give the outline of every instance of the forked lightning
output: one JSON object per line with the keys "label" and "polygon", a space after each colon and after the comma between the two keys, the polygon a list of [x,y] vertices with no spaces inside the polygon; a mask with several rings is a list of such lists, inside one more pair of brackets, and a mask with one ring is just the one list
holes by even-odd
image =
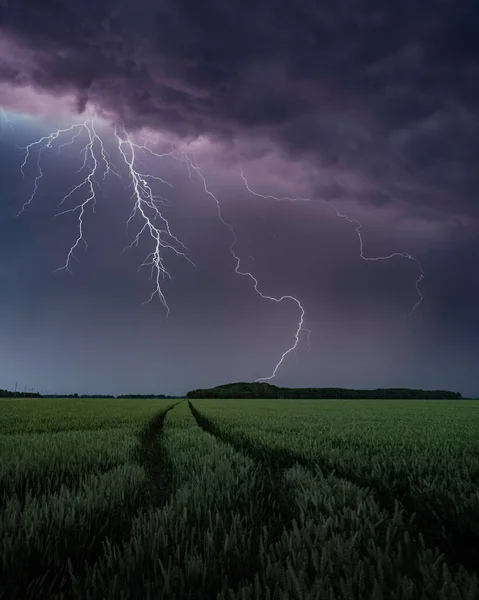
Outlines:
{"label": "forked lightning", "polygon": [[364,226],[356,219],[350,218],[348,215],[342,214],[334,204],[324,199],[313,199],[297,197],[277,197],[270,195],[264,195],[252,190],[244,174],[243,170],[241,170],[241,177],[249,193],[257,197],[279,201],[302,202],[318,202],[323,203],[332,208],[338,217],[345,220],[350,223],[355,225],[355,230],[359,241],[360,259],[367,261],[376,261],[389,260],[393,258],[398,257],[414,261],[418,267],[419,275],[415,283],[418,299],[410,311],[404,318],[410,317],[415,311],[421,303],[424,298],[419,285],[424,278],[424,270],[419,260],[414,256],[406,252],[395,252],[385,256],[368,257],[364,255],[363,237],[360,230]]}
{"label": "forked lightning", "polygon": [[[155,158],[170,158],[181,161],[185,166],[190,180],[196,174],[204,191],[215,202],[220,222],[230,230],[232,242],[229,249],[235,263],[235,273],[251,280],[255,292],[262,298],[278,303],[289,301],[296,305],[299,311],[299,317],[291,346],[285,350],[269,375],[255,381],[267,381],[273,379],[288,355],[296,350],[304,332],[309,348],[311,331],[304,327],[305,311],[299,299],[291,295],[276,297],[265,294],[259,288],[259,281],[252,273],[241,268],[241,259],[235,251],[238,240],[233,226],[224,217],[219,199],[208,187],[203,173],[196,162],[184,150],[176,149],[171,152],[160,154],[151,149],[147,144],[141,145],[133,141],[130,134],[122,127],[116,126],[114,132],[119,154],[126,168],[132,191],[133,208],[126,224],[138,217],[142,224],[133,241],[125,250],[138,245],[142,236],[148,236],[152,243],[152,250],[141,265],[149,267],[154,286],[148,302],[157,297],[164,306],[168,315],[170,310],[162,286],[163,279],[172,277],[164,263],[164,251],[168,250],[194,264],[186,254],[187,248],[173,233],[166,217],[160,207],[168,202],[164,197],[153,195],[150,181],[154,181],[171,188],[170,183],[157,175],[141,172],[139,165],[143,163],[137,154],[145,153]],[[37,170],[31,195],[21,208],[18,215],[22,214],[34,200],[43,174],[41,163],[43,152],[51,148],[60,137],[67,137],[67,141],[58,145],[57,154],[66,146],[71,145],[82,136],[86,136],[86,143],[80,153],[84,160],[77,174],[87,169],[85,177],[66,194],[57,205],[59,209],[76,194],[84,191],[83,197],[73,206],[56,214],[78,213],[78,236],[68,251],[64,265],[56,270],[69,270],[70,264],[80,244],[87,245],[84,235],[84,216],[88,207],[94,213],[99,185],[97,176],[103,175],[103,182],[110,173],[120,177],[102,140],[95,129],[93,118],[89,118],[83,122],[60,129],[26,146],[21,171],[23,176],[33,148],[39,147],[36,163]],[[420,272],[416,285],[418,299],[408,316],[416,310],[423,298],[419,285],[424,277],[423,269],[417,258],[407,253],[393,253],[387,256],[371,257],[364,256],[360,222],[343,214],[329,201],[318,200],[329,205],[339,217],[354,225],[359,239],[361,259],[369,261],[386,260],[398,257],[416,261]],[[242,170],[241,176],[249,193],[258,197],[280,201],[315,201],[305,198],[276,197],[261,194],[252,190]]]}

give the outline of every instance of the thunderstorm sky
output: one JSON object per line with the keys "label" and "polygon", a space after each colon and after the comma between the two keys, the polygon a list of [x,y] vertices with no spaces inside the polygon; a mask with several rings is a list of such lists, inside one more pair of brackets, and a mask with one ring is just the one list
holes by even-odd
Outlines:
{"label": "thunderstorm sky", "polygon": [[[0,388],[26,387],[58,393],[176,393],[230,381],[250,381],[271,375],[283,352],[293,345],[300,312],[292,300],[276,303],[258,296],[250,278],[235,274],[231,232],[219,219],[216,202],[191,164],[196,164],[239,240],[234,248],[243,270],[252,273],[264,295],[299,298],[306,314],[297,349],[286,357],[272,383],[291,386],[394,387],[450,388],[467,396],[479,396],[479,202],[479,7],[471,0],[392,1],[372,0],[317,1],[141,0],[7,0],[0,8]],[[138,214],[126,225],[134,205],[132,179],[118,147],[115,129],[139,145],[148,144],[157,154],[179,149],[192,163],[139,151],[137,169],[169,182],[149,179],[153,193],[168,200],[160,208],[193,264],[167,249],[161,255],[172,278],[161,283],[170,314],[157,297],[145,305],[155,287],[147,268],[137,269],[153,249],[151,237],[141,236],[138,246],[123,252],[143,226]],[[91,156],[82,171],[87,130],[74,140],[68,132],[42,151],[37,193],[22,215],[16,216],[34,190],[39,146],[33,146],[22,177],[26,146],[55,131],[91,118],[117,173],[95,176],[96,208],[86,206],[83,231],[87,244],[76,247],[69,271],[59,270],[78,236],[78,211],[57,216],[59,202],[90,172]],[[426,278],[419,285],[424,299],[409,318],[405,318],[417,301],[418,264],[406,258],[362,261],[354,224],[339,218],[328,203],[363,225],[364,257],[408,253],[419,258]],[[89,196],[84,187],[67,199],[61,209],[72,209]],[[312,202],[279,201],[272,197],[311,198]],[[241,176],[242,171],[257,196],[249,193]]]}

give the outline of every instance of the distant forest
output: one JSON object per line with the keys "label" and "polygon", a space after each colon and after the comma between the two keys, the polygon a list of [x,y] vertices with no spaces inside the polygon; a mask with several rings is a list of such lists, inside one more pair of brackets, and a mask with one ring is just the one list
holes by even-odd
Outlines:
{"label": "distant forest", "polygon": [[[371,390],[363,390],[340,388],[286,388],[264,383],[257,383],[240,382],[222,385],[207,389],[199,389],[188,392],[185,398],[252,399],[272,398],[281,399],[449,399],[453,400],[462,399],[462,394],[444,390],[430,390],[399,388],[383,388]],[[0,389],[0,398],[92,398],[105,399],[109,398],[130,399],[177,399],[185,396],[172,396],[161,394],[128,394],[116,396],[112,395],[83,395],[75,394],[43,395],[39,393],[27,392],[16,392]]]}
{"label": "distant forest", "polygon": [[138,394],[134,395],[135,394],[129,394],[127,395],[122,395],[116,396],[117,398],[132,399],[175,399],[180,397],[178,396],[172,396],[160,394],[156,395],[149,394],[151,395]]}
{"label": "distant forest", "polygon": [[85,398],[112,399],[116,398],[129,399],[175,399],[181,396],[172,396],[160,394],[155,395],[153,394],[131,394],[115,396],[116,395],[88,394],[81,395],[77,394],[44,394],[29,392],[13,392],[8,390],[0,389],[0,398],[80,398]]}
{"label": "distant forest", "polygon": [[289,399],[462,399],[462,394],[444,390],[430,390],[399,388],[385,388],[370,390],[365,390],[338,388],[286,388],[264,383],[256,383],[239,382],[217,386],[209,389],[199,389],[188,392],[187,398],[192,399],[196,398],[241,399],[260,399],[264,398]]}
{"label": "distant forest", "polygon": [[3,389],[0,389],[0,398],[8,398],[12,397],[23,398],[30,398],[34,397],[38,398],[42,396],[38,393],[24,392],[14,392]]}

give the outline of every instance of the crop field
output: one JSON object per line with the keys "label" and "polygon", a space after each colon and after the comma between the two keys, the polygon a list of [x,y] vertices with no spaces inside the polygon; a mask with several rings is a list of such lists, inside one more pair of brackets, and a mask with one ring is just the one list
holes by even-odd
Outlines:
{"label": "crop field", "polygon": [[246,600],[479,600],[479,401],[332,400],[236,400],[18,399],[0,401],[0,529],[1,557],[0,598],[7,600],[137,600],[169,599]]}

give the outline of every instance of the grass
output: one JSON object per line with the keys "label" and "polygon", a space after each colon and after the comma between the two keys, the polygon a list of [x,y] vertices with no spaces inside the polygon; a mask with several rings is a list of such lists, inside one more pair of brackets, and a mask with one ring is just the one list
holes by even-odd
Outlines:
{"label": "grass", "polygon": [[146,599],[279,600],[283,599],[371,600],[477,600],[479,596],[479,403],[463,401],[204,400],[182,401],[165,400],[19,399],[0,401],[0,532],[3,578],[0,587],[0,598],[109,600]]}

